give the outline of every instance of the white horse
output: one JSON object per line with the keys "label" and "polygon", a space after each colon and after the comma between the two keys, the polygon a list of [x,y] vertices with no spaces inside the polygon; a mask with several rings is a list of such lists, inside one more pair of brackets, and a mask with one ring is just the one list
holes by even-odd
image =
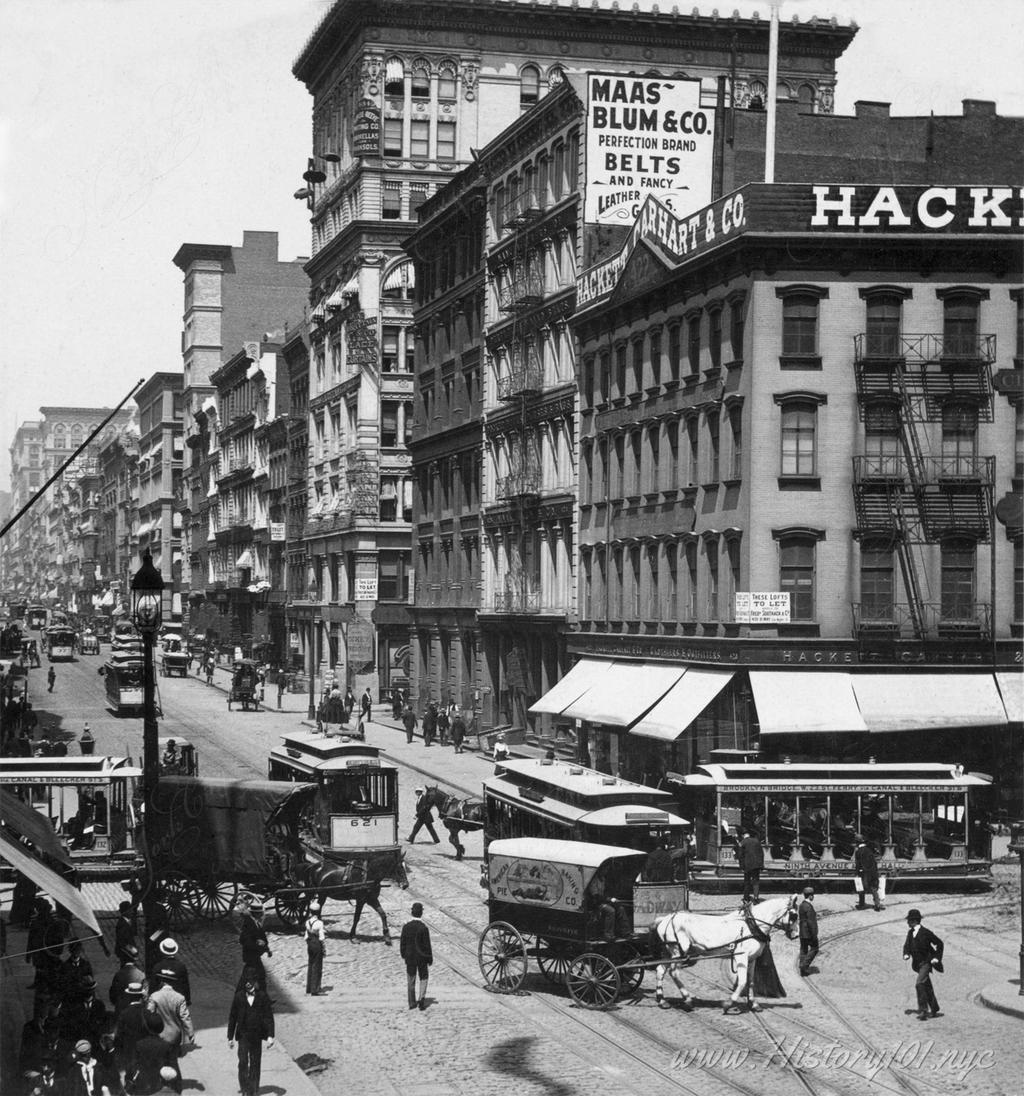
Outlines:
{"label": "white horse", "polygon": [[720,951],[731,958],[734,981],[732,996],[723,1008],[739,1007],[745,993],[752,1011],[760,1011],[753,995],[753,977],[757,959],[762,953],[773,930],[784,923],[789,937],[800,899],[798,894],[773,898],[723,915],[707,915],[681,911],[661,917],[651,929],[656,956],[666,958],[667,962],[657,965],[656,1001],[660,1007],[669,1007],[663,995],[664,974],[668,971],[682,996],[684,1007],[690,1009],[692,997],[683,985],[678,969],[686,959],[708,952]]}

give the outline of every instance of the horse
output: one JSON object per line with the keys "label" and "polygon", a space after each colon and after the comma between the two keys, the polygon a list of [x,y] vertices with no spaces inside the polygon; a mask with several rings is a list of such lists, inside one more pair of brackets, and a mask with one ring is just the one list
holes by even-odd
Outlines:
{"label": "horse", "polygon": [[745,994],[751,1011],[761,1010],[754,998],[753,982],[757,960],[768,944],[771,932],[782,925],[790,939],[801,896],[794,894],[769,899],[752,906],[748,904],[724,915],[709,915],[680,911],[661,917],[650,929],[652,955],[670,960],[657,966],[656,1000],[659,1007],[669,1007],[663,993],[664,976],[667,970],[681,993],[685,1009],[691,1008],[692,997],[683,984],[677,970],[683,960],[720,949],[729,951],[734,979],[733,992],[723,1011],[739,1007]]}
{"label": "horse", "polygon": [[485,803],[478,797],[459,798],[435,785],[426,788],[424,792],[424,801],[439,810],[440,820],[448,832],[450,842],[456,850],[456,860],[461,860],[465,854],[465,848],[459,840],[459,834],[464,831],[471,832],[483,828],[485,815]]}

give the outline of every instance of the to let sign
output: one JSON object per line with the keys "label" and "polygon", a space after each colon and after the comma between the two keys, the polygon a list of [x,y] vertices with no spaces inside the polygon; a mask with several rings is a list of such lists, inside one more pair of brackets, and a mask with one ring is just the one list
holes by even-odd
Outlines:
{"label": "to let sign", "polygon": [[738,591],[735,595],[735,623],[755,624],[790,623],[790,596],[788,592],[746,592]]}

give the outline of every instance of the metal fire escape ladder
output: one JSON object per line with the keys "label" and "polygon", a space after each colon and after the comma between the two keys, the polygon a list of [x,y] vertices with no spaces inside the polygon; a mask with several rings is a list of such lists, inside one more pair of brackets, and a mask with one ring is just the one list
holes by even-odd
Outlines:
{"label": "metal fire escape ladder", "polygon": [[[908,384],[905,357],[895,372],[900,394],[900,441],[906,463],[910,489],[909,494],[902,485],[889,493],[896,526],[898,530],[897,551],[914,633],[918,639],[924,638],[926,625],[924,603],[913,547],[926,539],[924,500],[925,482],[925,460],[917,425],[922,422],[920,400],[915,399]],[[908,501],[914,512],[907,514]]]}

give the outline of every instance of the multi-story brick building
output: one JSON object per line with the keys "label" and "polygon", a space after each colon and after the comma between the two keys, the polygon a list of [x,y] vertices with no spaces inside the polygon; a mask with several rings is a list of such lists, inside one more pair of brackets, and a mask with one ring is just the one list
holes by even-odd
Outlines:
{"label": "multi-story brick building", "polygon": [[130,601],[130,580],[140,564],[137,546],[137,531],[139,527],[139,439],[135,426],[117,431],[99,445],[98,460],[101,483],[101,509],[97,520],[98,532],[97,544],[98,562],[95,578],[94,608],[100,615],[109,617],[127,607]]}
{"label": "multi-story brick building", "polygon": [[580,274],[575,322],[581,345],[580,631],[569,640],[581,686],[537,707],[581,723],[598,766],[635,775],[687,772],[716,749],[761,749],[762,756],[933,758],[999,772],[1020,724],[1021,536],[1019,504],[1000,525],[995,502],[1020,491],[1021,202],[1018,190],[1000,185],[1008,166],[994,160],[992,185],[979,184],[975,165],[937,164],[934,186],[822,183],[748,184],[688,220],[675,218],[649,198],[621,254]]}
{"label": "multi-story brick building", "polygon": [[139,553],[150,552],[154,566],[161,571],[165,586],[170,594],[171,620],[182,620],[182,584],[181,511],[175,500],[180,500],[184,445],[183,428],[183,376],[179,373],[157,372],[145,383],[134,398],[138,411],[139,443],[139,524],[137,535]]}
{"label": "multi-story brick building", "polygon": [[[172,259],[184,275],[184,302],[182,339],[184,436],[189,451],[183,466],[182,537],[183,566],[182,585],[197,607],[206,603],[207,577],[210,568],[207,512],[212,498],[209,483],[211,474],[216,478],[216,449],[203,422],[215,390],[210,376],[248,342],[261,342],[268,331],[283,330],[287,322],[301,316],[309,285],[302,259],[279,261],[277,232],[244,231],[242,246],[184,243]],[[195,627],[202,631],[204,614],[201,610]]]}
{"label": "multi-story brick building", "polygon": [[[312,212],[310,438],[312,452],[310,509],[306,532],[316,599],[302,624],[308,636],[320,634],[325,660],[343,662],[346,677],[388,689],[390,668],[408,635],[408,616],[377,600],[382,583],[393,589],[392,573],[410,544],[409,466],[399,415],[411,392],[411,264],[399,248],[426,197],[570,73],[685,67],[714,93],[736,45],[742,78],[754,82],[767,72],[767,22],[547,5],[413,0],[400,6],[339,0],[317,27],[293,68],[313,96],[313,152],[298,196],[308,201]],[[837,59],[856,30],[816,21],[786,31],[792,44],[781,72],[815,109],[829,109]],[[454,682],[478,680],[481,674],[473,669]],[[451,672],[431,676],[452,688]],[[381,510],[369,504],[377,486]]]}

